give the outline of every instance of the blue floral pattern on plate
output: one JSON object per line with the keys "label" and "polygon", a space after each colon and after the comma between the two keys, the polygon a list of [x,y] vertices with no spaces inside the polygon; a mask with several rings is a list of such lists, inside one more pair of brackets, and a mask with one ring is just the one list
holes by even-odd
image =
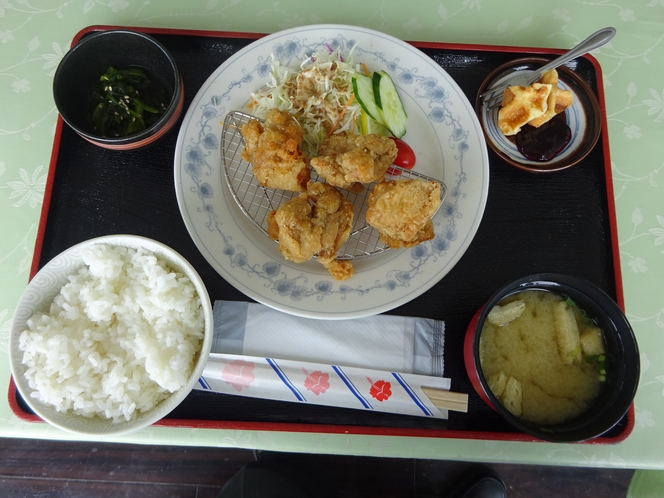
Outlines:
{"label": "blue floral pattern on plate", "polygon": [[[369,315],[388,310],[415,298],[439,281],[465,252],[476,231],[482,216],[488,190],[488,159],[481,129],[470,104],[453,80],[433,61],[412,46],[384,34],[362,28],[324,25],[296,28],[259,39],[222,64],[197,93],[184,119],[176,147],[175,168],[175,187],[184,221],[196,245],[219,274],[251,298],[285,312],[316,318],[349,318]],[[446,182],[449,191],[443,205],[434,218],[436,238],[413,248],[356,261],[356,274],[347,281],[337,282],[319,265],[295,265],[285,261],[272,242],[247,222],[223,184],[219,149],[221,124],[227,112],[243,107],[252,91],[263,86],[270,76],[271,56],[287,67],[297,67],[323,44],[348,52],[353,49],[354,62],[362,62],[372,69],[385,69],[395,79],[409,116],[409,132],[405,137],[418,156],[417,170]]]}

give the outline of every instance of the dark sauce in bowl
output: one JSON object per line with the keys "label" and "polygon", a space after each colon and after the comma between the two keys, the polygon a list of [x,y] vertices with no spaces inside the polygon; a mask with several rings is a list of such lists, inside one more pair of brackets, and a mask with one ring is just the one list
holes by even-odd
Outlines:
{"label": "dark sauce in bowl", "polygon": [[544,162],[552,159],[560,153],[567,145],[570,141],[572,136],[569,126],[561,119],[556,117],[548,121],[538,128],[528,125],[523,126],[521,130],[515,137],[515,142],[518,150],[524,157],[532,161]]}

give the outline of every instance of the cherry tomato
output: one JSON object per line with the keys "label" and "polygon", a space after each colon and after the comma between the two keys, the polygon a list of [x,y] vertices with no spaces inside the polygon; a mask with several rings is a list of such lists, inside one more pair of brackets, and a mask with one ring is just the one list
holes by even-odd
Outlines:
{"label": "cherry tomato", "polygon": [[[397,147],[397,155],[392,164],[405,169],[412,169],[416,162],[416,156],[412,148],[407,143],[400,139],[392,137],[390,137],[394,142]],[[387,174],[394,176],[397,176],[401,174],[401,170],[394,168],[388,168]]]}
{"label": "cherry tomato", "polygon": [[402,168],[408,169],[412,169],[415,165],[416,161],[416,157],[414,151],[407,143],[402,140],[397,138],[391,137],[397,147],[398,152],[393,164]]}

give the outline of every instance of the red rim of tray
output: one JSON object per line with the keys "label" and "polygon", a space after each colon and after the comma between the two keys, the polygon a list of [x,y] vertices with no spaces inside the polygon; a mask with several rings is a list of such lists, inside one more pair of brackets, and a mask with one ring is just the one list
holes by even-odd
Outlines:
{"label": "red rim of tray", "polygon": [[[153,424],[160,427],[288,432],[299,433],[314,433],[397,436],[528,442],[543,442],[527,434],[515,432],[492,432],[445,429],[431,429],[384,427],[301,423],[179,419],[167,418]],[[605,100],[601,67],[596,59],[590,55],[583,55],[594,67],[597,80],[597,97],[600,104],[602,133],[598,145],[602,147],[604,162],[605,185],[607,197],[607,213],[610,233],[614,279],[617,303],[624,312],[624,301],[618,245],[615,205],[608,138],[606,131],[608,127],[605,111]],[[38,271],[45,233],[64,121],[58,115],[49,168],[30,274],[31,280]],[[150,34],[159,34],[201,36],[216,38],[243,38],[255,40],[267,34],[223,31],[205,31],[177,29],[104,25],[93,25],[78,31],[72,42],[72,46],[88,33],[119,28],[130,29]],[[434,49],[492,51],[537,54],[562,54],[565,50],[540,48],[529,48],[514,46],[478,45],[411,41],[412,46],[422,49]],[[600,436],[577,444],[616,444],[627,438],[632,432],[636,420],[633,403],[627,412],[625,426],[621,433],[615,437]],[[7,394],[11,411],[22,421],[46,423],[40,418],[23,410],[17,400],[17,388],[11,377]]]}

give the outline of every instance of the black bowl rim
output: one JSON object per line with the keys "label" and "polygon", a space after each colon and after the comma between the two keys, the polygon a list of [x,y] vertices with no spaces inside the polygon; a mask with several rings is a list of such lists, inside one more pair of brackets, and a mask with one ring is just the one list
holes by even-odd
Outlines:
{"label": "black bowl rim", "polygon": [[[566,443],[580,442],[600,436],[618,424],[630,408],[637,390],[640,376],[640,359],[638,345],[632,328],[620,307],[606,292],[583,278],[557,273],[538,273],[514,280],[503,286],[494,293],[481,310],[475,326],[473,338],[473,358],[476,373],[484,393],[501,416],[514,427],[541,440]],[[483,323],[492,307],[503,298],[516,293],[535,288],[541,288],[549,290],[559,288],[562,295],[566,289],[572,289],[595,303],[601,302],[606,304],[597,306],[603,313],[610,314],[622,343],[629,349],[628,354],[634,361],[628,365],[626,361],[622,366],[626,370],[631,367],[630,378],[635,379],[632,386],[622,384],[614,404],[618,409],[619,414],[612,419],[600,423],[592,419],[594,430],[589,430],[587,426],[576,427],[574,422],[584,418],[583,414],[573,420],[560,424],[545,426],[524,421],[507,410],[488,387],[487,382],[482,371],[479,356],[479,342]]]}
{"label": "black bowl rim", "polygon": [[[81,136],[93,142],[110,146],[120,146],[142,141],[153,135],[170,120],[177,108],[183,89],[182,79],[177,65],[173,57],[163,44],[148,34],[129,29],[112,29],[92,33],[80,39],[62,58],[55,72],[53,80],[53,91],[55,104],[62,119]],[[173,71],[173,76],[175,84],[173,94],[165,112],[160,119],[147,128],[138,133],[124,137],[102,137],[83,130],[68,119],[67,114],[60,105],[56,89],[63,75],[66,63],[83,46],[99,38],[117,35],[122,34],[136,36],[153,44],[165,55]]]}
{"label": "black bowl rim", "polygon": [[[517,161],[507,155],[486,136],[487,143],[491,149],[510,165],[527,172],[542,174],[551,173],[567,169],[578,164],[591,152],[598,141],[602,131],[601,110],[597,97],[586,81],[581,78],[577,73],[566,65],[562,65],[558,69],[566,79],[570,79],[586,97],[589,101],[591,109],[586,109],[587,129],[594,131],[591,140],[585,140],[575,154],[563,161],[554,159],[542,164],[550,167],[538,167],[537,164]],[[500,74],[517,65],[530,65],[535,64],[542,65],[551,61],[540,56],[534,55],[511,60],[502,64],[496,68],[482,81],[476,97],[475,106],[476,113],[481,124],[484,134],[487,135],[482,114],[482,100],[479,96],[492,81]],[[589,116],[589,111],[592,111],[592,116]]]}

